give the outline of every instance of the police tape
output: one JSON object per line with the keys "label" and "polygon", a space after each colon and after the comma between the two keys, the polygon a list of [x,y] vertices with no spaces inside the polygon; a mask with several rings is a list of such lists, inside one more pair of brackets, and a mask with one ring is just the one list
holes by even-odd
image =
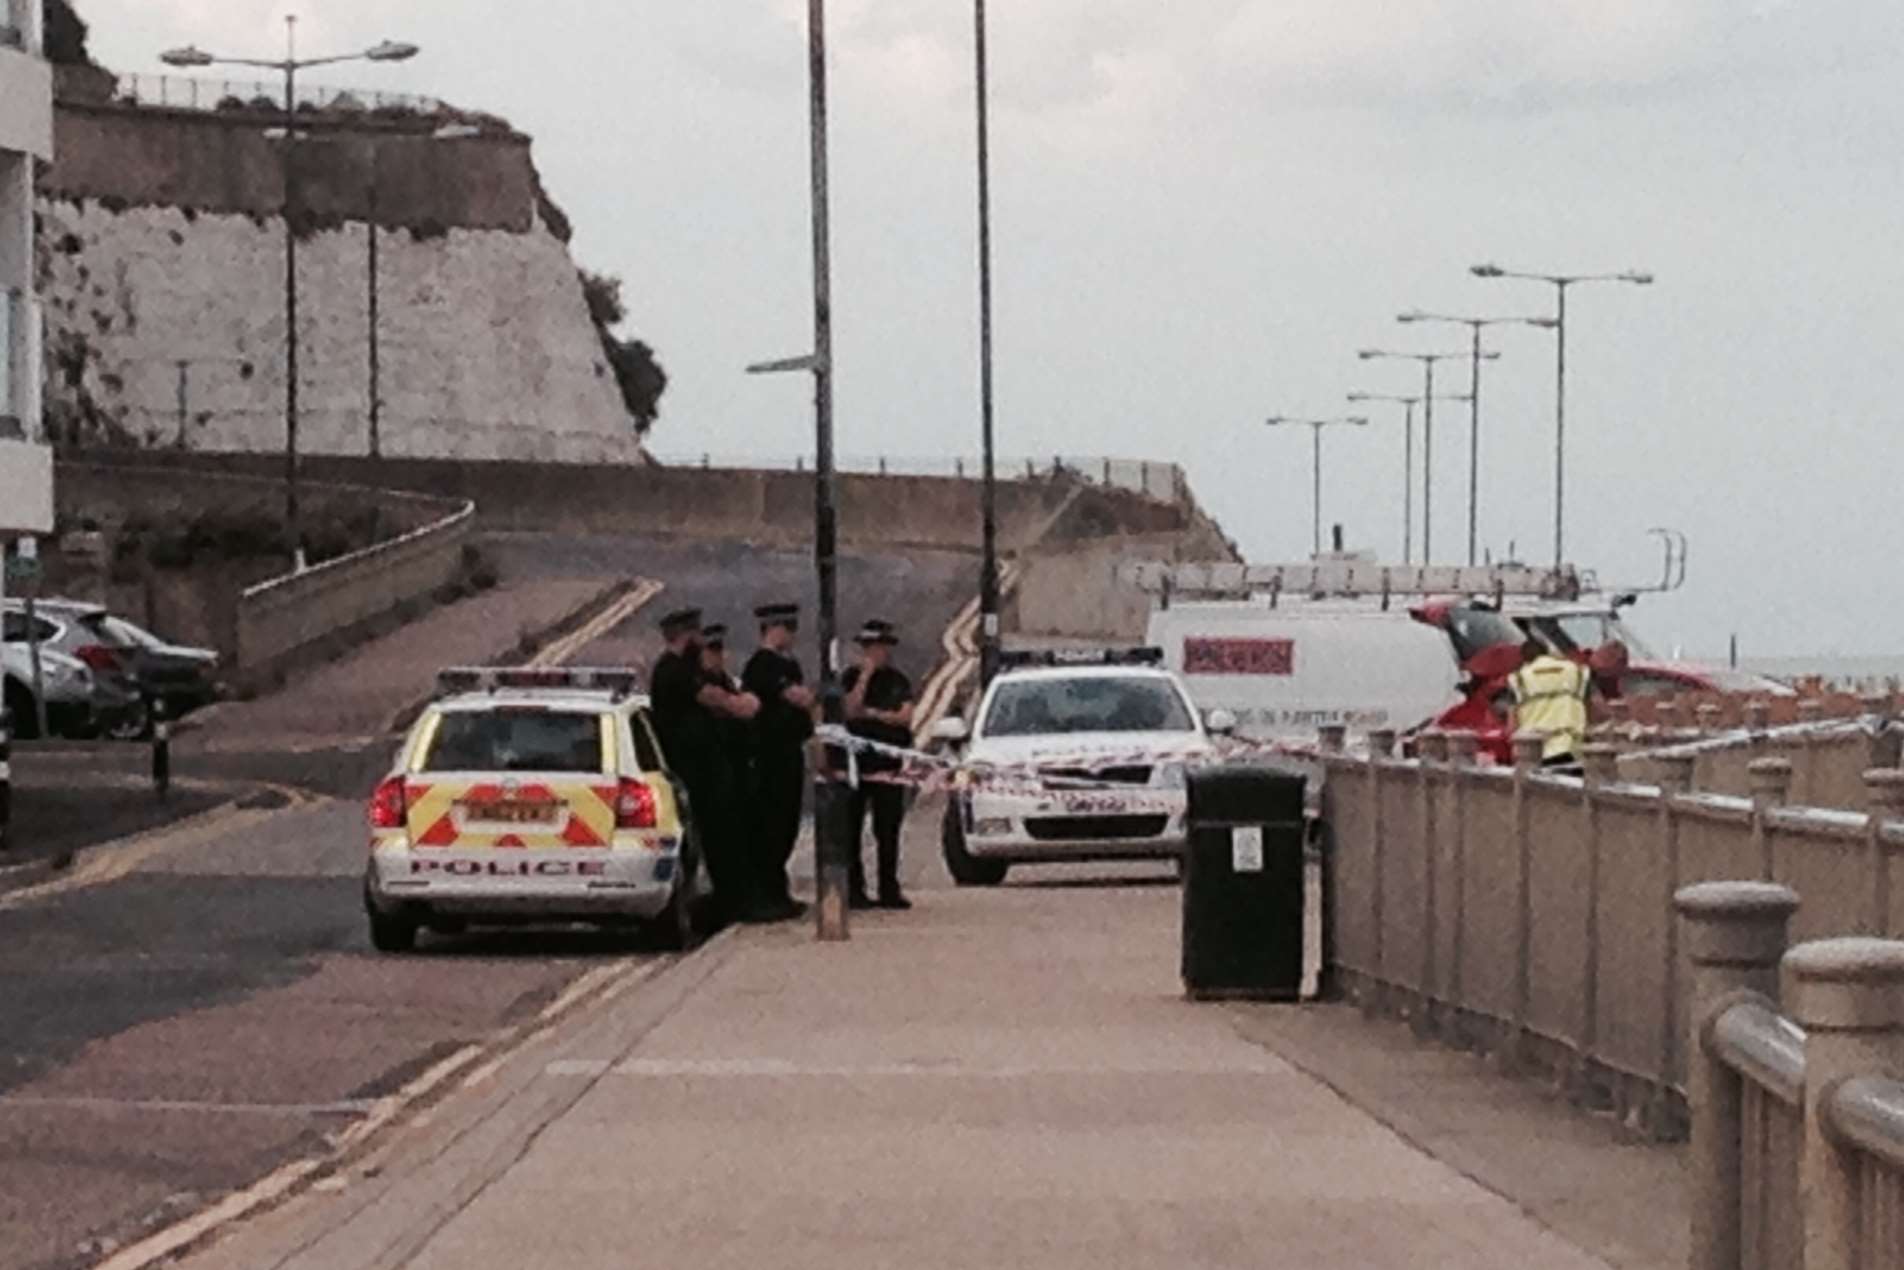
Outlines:
{"label": "police tape", "polygon": [[[1125,796],[1160,787],[1150,784],[1157,767],[1175,767],[1184,779],[1193,768],[1255,757],[1313,758],[1317,749],[1285,742],[1227,738],[1220,749],[1202,743],[1053,753],[1013,763],[962,760],[859,736],[838,725],[825,725],[816,730],[816,740],[845,756],[845,770],[832,772],[835,779],[852,787],[862,783],[895,784],[928,792],[979,792],[1015,796],[1040,796],[1114,792]],[[869,755],[898,766],[863,772],[861,760]],[[1118,778],[1109,773],[1144,767],[1143,781]],[[1181,782],[1160,788],[1183,788]]]}

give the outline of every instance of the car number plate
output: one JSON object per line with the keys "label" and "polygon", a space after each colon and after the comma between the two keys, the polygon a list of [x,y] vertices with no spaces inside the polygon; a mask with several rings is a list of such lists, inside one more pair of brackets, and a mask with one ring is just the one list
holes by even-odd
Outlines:
{"label": "car number plate", "polygon": [[458,804],[466,820],[491,823],[530,824],[553,823],[557,818],[560,804],[540,802],[473,802],[465,801]]}
{"label": "car number plate", "polygon": [[1100,813],[1125,811],[1129,805],[1128,800],[1119,794],[1073,794],[1063,798],[1060,803],[1066,811],[1076,813]]}

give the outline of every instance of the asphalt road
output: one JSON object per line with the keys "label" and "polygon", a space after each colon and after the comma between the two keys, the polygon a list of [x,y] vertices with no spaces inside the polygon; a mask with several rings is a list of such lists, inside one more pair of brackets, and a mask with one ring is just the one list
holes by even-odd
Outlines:
{"label": "asphalt road", "polygon": [[[415,958],[378,957],[368,948],[361,908],[362,797],[394,745],[389,737],[329,748],[287,748],[275,737],[273,750],[222,749],[191,758],[198,776],[277,782],[300,790],[293,806],[246,808],[82,858],[81,868],[43,888],[0,897],[0,1231],[0,1268],[58,1270],[93,1264],[106,1252],[306,1153],[437,1060],[532,1020],[589,970],[645,955],[625,938],[582,932],[512,932],[427,941]],[[793,597],[813,606],[809,556],[723,545],[515,536],[495,544],[506,575],[655,578],[666,585],[654,604],[576,655],[576,663],[644,664],[658,646],[653,621],[663,609],[698,603],[735,627],[737,660],[751,649],[753,604]],[[907,637],[901,663],[918,677],[936,660],[941,632],[972,590],[976,562],[961,555],[856,556],[842,562],[842,634],[870,615],[898,621]]]}

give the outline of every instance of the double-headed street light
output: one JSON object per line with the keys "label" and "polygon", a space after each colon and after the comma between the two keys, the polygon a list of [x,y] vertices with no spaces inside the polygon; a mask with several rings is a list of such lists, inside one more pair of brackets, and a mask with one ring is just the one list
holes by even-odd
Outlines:
{"label": "double-headed street light", "polygon": [[[1402,564],[1411,564],[1413,555],[1414,421],[1415,407],[1423,401],[1420,396],[1351,392],[1346,399],[1351,403],[1384,402],[1404,405],[1405,427],[1404,470],[1404,522]],[[1438,399],[1445,401],[1458,401],[1467,399],[1463,395],[1445,394]]]}
{"label": "double-headed street light", "polygon": [[[1435,366],[1438,362],[1467,358],[1472,354],[1467,352],[1417,353],[1364,348],[1357,354],[1361,360],[1411,360],[1420,362],[1424,369],[1424,389],[1421,400],[1424,408],[1423,503],[1423,564],[1432,564],[1432,506],[1433,404],[1437,399],[1434,389]],[[1479,354],[1481,360],[1495,360],[1500,356],[1492,351]]]}
{"label": "double-headed street light", "polygon": [[1469,271],[1476,277],[1487,279],[1516,279],[1548,283],[1556,288],[1556,315],[1551,323],[1557,337],[1557,348],[1554,531],[1554,568],[1559,571],[1564,565],[1564,472],[1566,337],[1565,331],[1567,294],[1570,287],[1583,283],[1623,283],[1646,286],[1655,282],[1652,273],[1634,270],[1618,273],[1575,275],[1546,274],[1509,270],[1495,264],[1478,264]]}
{"label": "double-headed street light", "polygon": [[1295,418],[1284,416],[1272,416],[1265,421],[1269,427],[1290,426],[1308,426],[1313,432],[1313,473],[1312,496],[1313,545],[1314,555],[1319,558],[1322,550],[1320,502],[1321,494],[1321,436],[1324,429],[1333,426],[1366,426],[1370,420],[1361,416],[1326,418]]}
{"label": "double-headed street light", "polygon": [[1397,321],[1404,323],[1437,323],[1465,325],[1471,328],[1472,339],[1471,350],[1472,368],[1469,395],[1471,422],[1470,429],[1468,511],[1468,565],[1478,563],[1478,478],[1482,345],[1482,332],[1485,327],[1503,325],[1524,325],[1552,329],[1556,320],[1548,318],[1501,317],[1485,318],[1461,317],[1414,310],[1398,315]]}
{"label": "double-headed street light", "polygon": [[295,150],[297,142],[295,82],[299,70],[354,61],[401,62],[418,55],[417,45],[386,40],[361,52],[315,58],[296,57],[296,16],[286,16],[287,50],[283,60],[225,57],[189,45],[161,53],[161,61],[173,67],[194,69],[220,65],[237,65],[277,71],[284,76],[284,113],[283,216],[286,234],[286,265],[284,291],[286,323],[286,438],[285,465],[287,530],[295,557],[302,565],[303,551],[298,499],[298,300]]}

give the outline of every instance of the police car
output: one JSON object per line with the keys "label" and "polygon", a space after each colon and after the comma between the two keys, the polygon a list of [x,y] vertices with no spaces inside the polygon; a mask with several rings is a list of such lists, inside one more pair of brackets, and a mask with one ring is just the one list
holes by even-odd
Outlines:
{"label": "police car", "polygon": [[582,922],[645,927],[671,948],[688,945],[700,863],[683,791],[667,768],[634,670],[532,669],[446,669],[438,678],[439,695],[411,729],[388,776],[377,786],[368,807],[371,844],[364,889],[371,941],[380,952],[411,950],[421,928],[453,934],[471,925]]}
{"label": "police car", "polygon": [[948,806],[941,837],[947,869],[960,885],[997,885],[1015,863],[1178,858],[1186,841],[1185,767],[1216,753],[1213,736],[1233,729],[1234,721],[1221,709],[1202,719],[1178,678],[1161,667],[1162,651],[1151,648],[1114,651],[1054,651],[1005,655],[1004,668],[987,689],[970,724],[959,718],[942,719],[931,735],[962,749],[961,787]]}

